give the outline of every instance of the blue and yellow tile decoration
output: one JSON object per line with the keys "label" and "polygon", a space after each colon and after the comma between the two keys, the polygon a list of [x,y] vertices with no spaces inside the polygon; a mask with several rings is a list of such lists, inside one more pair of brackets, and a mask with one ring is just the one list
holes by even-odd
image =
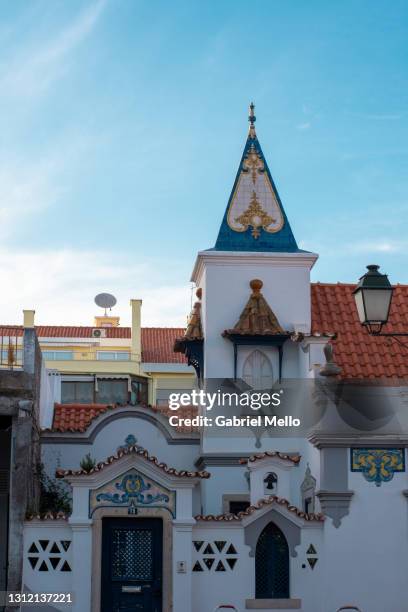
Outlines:
{"label": "blue and yellow tile decoration", "polygon": [[403,448],[391,449],[367,448],[351,448],[351,471],[356,472],[362,472],[365,478],[369,482],[374,482],[377,487],[381,486],[382,482],[388,482],[392,480],[395,472],[405,472],[405,456]]}

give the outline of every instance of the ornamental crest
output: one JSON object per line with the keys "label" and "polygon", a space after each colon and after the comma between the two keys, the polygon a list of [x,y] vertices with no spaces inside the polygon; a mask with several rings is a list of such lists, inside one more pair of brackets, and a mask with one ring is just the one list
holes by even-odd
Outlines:
{"label": "ornamental crest", "polygon": [[251,179],[253,184],[255,184],[257,178],[257,174],[264,172],[264,163],[252,144],[246,156],[243,161],[243,172],[251,172]]}
{"label": "ornamental crest", "polygon": [[135,470],[131,470],[118,479],[115,479],[96,490],[90,492],[90,517],[98,507],[128,507],[128,514],[137,514],[137,507],[166,507],[174,517],[175,506],[175,493],[160,486],[152,480],[143,476]]}
{"label": "ornamental crest", "polygon": [[244,232],[252,227],[252,238],[257,239],[260,235],[261,230],[270,233],[280,232],[284,224],[284,216],[275,190],[272,185],[264,160],[253,144],[248,150],[242,162],[241,169],[233,192],[230,201],[227,214],[227,223],[232,230],[238,232]]}
{"label": "ornamental crest", "polygon": [[245,230],[252,226],[252,235],[256,240],[260,234],[259,228],[266,229],[270,224],[276,221],[264,211],[257,199],[256,192],[253,191],[250,203],[246,211],[234,220],[243,226]]}
{"label": "ornamental crest", "polygon": [[381,449],[355,448],[351,450],[351,470],[355,472],[362,472],[365,479],[369,482],[374,482],[377,487],[381,486],[382,482],[388,482],[392,480],[395,472],[405,472],[405,464],[404,449]]}

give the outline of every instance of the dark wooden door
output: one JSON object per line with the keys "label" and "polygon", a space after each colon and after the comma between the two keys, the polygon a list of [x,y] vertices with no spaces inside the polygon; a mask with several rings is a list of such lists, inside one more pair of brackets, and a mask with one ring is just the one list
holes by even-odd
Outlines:
{"label": "dark wooden door", "polygon": [[162,564],[163,528],[161,519],[135,519],[103,519],[102,554],[101,612],[162,612]]}

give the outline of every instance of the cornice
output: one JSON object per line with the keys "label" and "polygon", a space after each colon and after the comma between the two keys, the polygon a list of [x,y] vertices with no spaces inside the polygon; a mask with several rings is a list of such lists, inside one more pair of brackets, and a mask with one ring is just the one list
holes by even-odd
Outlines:
{"label": "cornice", "polygon": [[229,265],[233,266],[247,264],[254,264],[258,266],[283,266],[292,267],[305,266],[311,269],[314,265],[318,258],[318,254],[310,252],[281,253],[277,252],[245,252],[223,251],[208,250],[198,252],[191,277],[191,281],[198,284],[202,274],[203,269],[206,264],[214,266],[219,265],[227,266]]}
{"label": "cornice", "polygon": [[361,434],[357,433],[343,434],[345,433],[334,434],[313,432],[308,438],[311,443],[318,449],[335,447],[339,448],[360,447],[378,447],[382,448],[403,447],[408,447],[408,434]]}

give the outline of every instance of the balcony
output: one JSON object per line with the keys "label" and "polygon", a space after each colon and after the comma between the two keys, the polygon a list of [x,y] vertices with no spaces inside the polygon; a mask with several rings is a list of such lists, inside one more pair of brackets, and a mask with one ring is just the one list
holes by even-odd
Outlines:
{"label": "balcony", "polygon": [[42,348],[42,352],[44,360],[49,361],[88,361],[121,362],[137,361],[136,356],[127,351],[96,350],[66,349],[51,350],[47,348]]}
{"label": "balcony", "polygon": [[7,370],[21,370],[23,367],[23,332],[22,328],[6,326],[8,327],[0,327],[0,369]]}

